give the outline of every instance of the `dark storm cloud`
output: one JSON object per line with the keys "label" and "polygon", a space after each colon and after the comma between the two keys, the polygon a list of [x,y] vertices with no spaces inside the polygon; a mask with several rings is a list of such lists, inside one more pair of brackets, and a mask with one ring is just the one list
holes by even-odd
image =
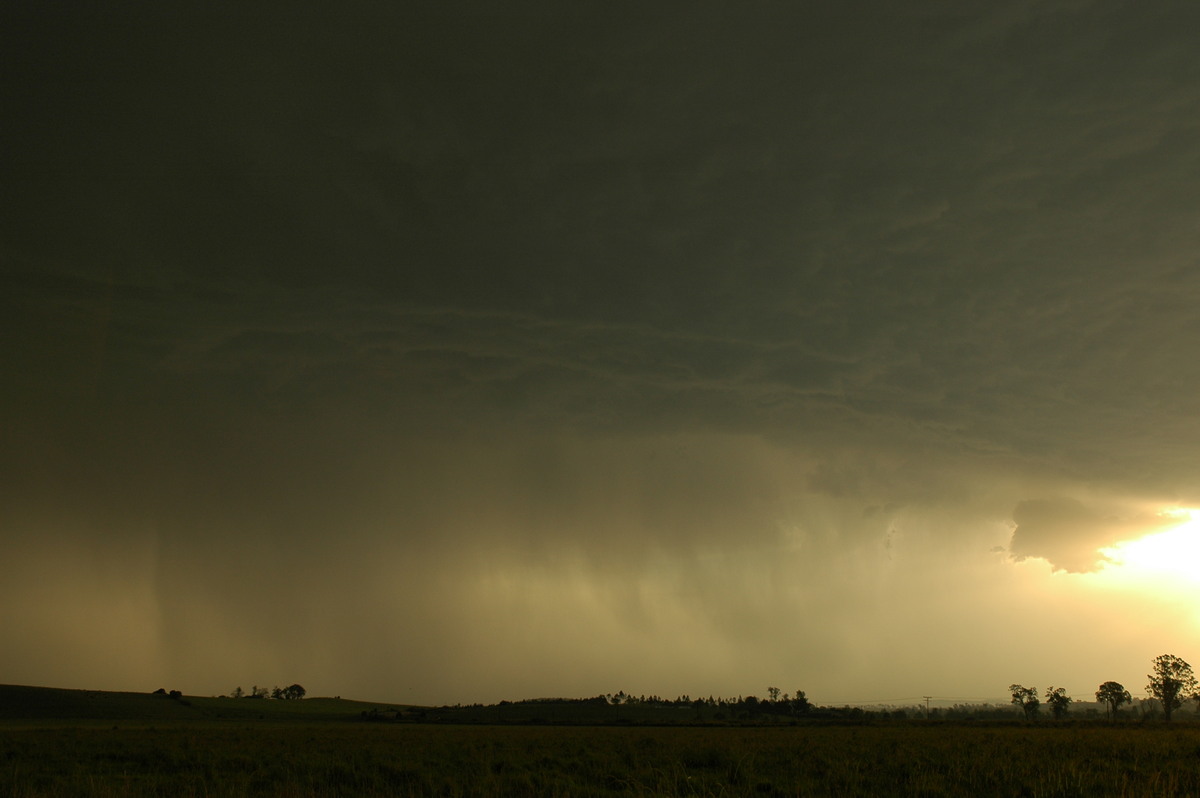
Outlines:
{"label": "dark storm cloud", "polygon": [[[726,16],[711,8],[685,18],[650,12],[619,26],[521,14],[493,37],[489,22],[429,14],[388,16],[368,34],[396,44],[374,49],[361,39],[368,12],[354,6],[335,19],[289,16],[270,37],[261,18],[250,17],[221,62],[205,69],[203,37],[185,40],[168,73],[182,81],[174,107],[186,97],[208,113],[200,130],[243,152],[245,164],[201,182],[189,174],[162,173],[195,207],[173,209],[152,181],[122,194],[140,204],[136,217],[172,260],[191,250],[206,269],[251,269],[278,282],[354,284],[393,299],[498,307],[545,316],[652,322],[668,327],[802,339],[836,354],[880,358],[892,353],[870,347],[949,311],[1034,275],[1022,296],[1048,291],[1046,270],[1008,257],[1023,237],[1064,238],[1060,213],[1005,225],[1002,210],[1018,198],[985,182],[1024,172],[1024,193],[1070,215],[1098,201],[1071,187],[1089,172],[1119,169],[1121,158],[1157,143],[1140,112],[1150,103],[1171,114],[1170,86],[1137,98],[1152,70],[1136,51],[1108,53],[1080,34],[1079,53],[1035,46],[1081,21],[1078,13],[1016,14],[992,21],[891,11],[871,26],[860,15]],[[225,163],[179,136],[165,139],[171,168]],[[1017,60],[983,85],[982,69],[958,75],[947,64]],[[1072,80],[1101,65],[1109,76],[1107,105],[1097,107],[1092,83]],[[1099,157],[1062,162],[1062,147],[1079,148],[1079,138],[1096,138]],[[1057,259],[1055,273],[1093,273],[1082,254]],[[1033,102],[1045,84],[1058,88],[1054,106]],[[143,109],[128,124],[159,113],[151,92]],[[867,46],[872,59],[845,48],[843,36]],[[1163,175],[1126,169],[1146,186]],[[1174,186],[1190,183],[1167,158]],[[320,30],[325,47],[303,47]],[[415,206],[403,198],[402,184],[416,192]],[[265,128],[256,139],[242,129],[251,124]],[[286,231],[270,222],[278,206]],[[978,241],[1004,232],[1011,242]],[[429,37],[449,26],[455,37]]]}
{"label": "dark storm cloud", "polygon": [[1073,499],[1041,499],[1021,502],[1013,511],[1012,517],[1015,524],[1009,550],[1018,562],[1032,556],[1048,560],[1054,569],[1077,573],[1096,571],[1109,559],[1102,550],[1121,542],[1137,538],[1179,523],[1180,519],[1169,516],[1119,515],[1099,511]]}
{"label": "dark storm cloud", "polygon": [[[1011,553],[1075,572],[1095,568],[1098,547],[1157,525],[1154,507],[1198,501],[1200,435],[1191,406],[1200,389],[1196,208],[1200,166],[1200,64],[1191,55],[1192,6],[1058,3],[813,7],[341,4],[334,14],[308,8],[6,9],[0,254],[4,384],[0,389],[4,535],[32,572],[63,589],[20,634],[43,668],[87,632],[81,620],[40,648],[36,635],[88,599],[144,626],[145,672],[272,670],[308,663],[325,678],[384,690],[399,663],[443,700],[460,700],[435,649],[469,663],[506,633],[564,673],[596,648],[571,628],[596,629],[610,657],[568,687],[594,693],[597,674],[629,671],[666,631],[715,684],[757,660],[787,668],[819,657],[830,675],[905,642],[891,632],[854,636],[863,619],[920,607],[959,630],[974,626],[940,607],[924,569],[972,569],[1012,532]],[[514,653],[486,691],[543,690]],[[993,580],[952,577],[985,614],[1002,605]],[[770,648],[786,623],[818,642]],[[33,579],[5,591],[5,604],[32,603]],[[60,543],[78,554],[56,578],[52,553]],[[339,655],[367,641],[378,662]]]}

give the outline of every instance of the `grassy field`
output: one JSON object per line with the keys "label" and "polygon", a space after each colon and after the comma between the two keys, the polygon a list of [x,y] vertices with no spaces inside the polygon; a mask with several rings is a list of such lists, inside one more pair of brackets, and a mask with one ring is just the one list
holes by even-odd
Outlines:
{"label": "grassy field", "polygon": [[687,726],[479,725],[363,721],[360,712],[383,706],[337,699],[308,699],[298,702],[158,696],[0,687],[0,797],[55,796],[669,796],[857,795],[1148,796],[1200,794],[1200,726],[1152,724],[951,724],[908,722],[857,725]]}
{"label": "grassy field", "polygon": [[1200,794],[1200,736],[1195,729],[960,727],[633,728],[371,725],[351,726],[261,723],[151,728],[32,728],[0,730],[0,796],[368,796],[847,795],[1163,796]]}

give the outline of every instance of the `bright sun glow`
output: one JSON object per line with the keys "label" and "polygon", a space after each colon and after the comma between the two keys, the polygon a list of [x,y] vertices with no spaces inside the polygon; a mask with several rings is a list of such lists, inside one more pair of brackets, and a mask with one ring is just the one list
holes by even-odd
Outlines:
{"label": "bright sun glow", "polygon": [[1180,583],[1191,586],[1200,585],[1200,510],[1180,509],[1162,513],[1166,516],[1179,519],[1178,523],[1164,531],[1128,541],[1123,541],[1100,551],[1110,560],[1103,570],[1108,575],[1138,581],[1153,580],[1176,588]]}

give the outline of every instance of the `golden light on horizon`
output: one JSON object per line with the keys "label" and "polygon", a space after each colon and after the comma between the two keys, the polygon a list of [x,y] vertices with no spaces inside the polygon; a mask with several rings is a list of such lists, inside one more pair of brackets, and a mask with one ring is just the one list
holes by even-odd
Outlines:
{"label": "golden light on horizon", "polygon": [[1099,573],[1103,577],[1150,592],[1165,594],[1196,591],[1200,586],[1200,509],[1177,508],[1161,512],[1162,517],[1178,520],[1163,531],[1124,541],[1100,550],[1108,561]]}

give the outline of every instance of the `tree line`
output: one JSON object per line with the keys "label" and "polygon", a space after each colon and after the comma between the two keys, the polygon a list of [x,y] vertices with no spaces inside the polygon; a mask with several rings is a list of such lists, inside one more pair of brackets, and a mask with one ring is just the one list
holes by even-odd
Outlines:
{"label": "tree line", "polygon": [[[545,697],[513,701],[501,700],[495,706],[542,704],[590,704],[620,706],[713,708],[753,713],[780,714],[801,714],[809,712],[813,707],[803,690],[796,690],[794,696],[775,687],[767,687],[768,697],[761,699],[753,695],[734,698],[715,697],[711,695],[706,698],[694,698],[686,694],[670,699],[654,695],[636,695],[622,691],[598,695],[590,698]],[[470,704],[467,708],[484,708],[484,704]],[[446,705],[443,709],[460,709],[464,706],[455,704],[454,708]]]}
{"label": "tree line", "polygon": [[[1161,704],[1166,722],[1170,722],[1172,713],[1187,701],[1196,701],[1200,709],[1200,687],[1189,663],[1176,655],[1164,654],[1153,659],[1151,672],[1147,677],[1146,693]],[[1095,694],[1097,701],[1106,704],[1109,719],[1115,718],[1121,706],[1132,701],[1132,696],[1120,682],[1107,681],[1100,684]],[[1014,683],[1009,688],[1012,703],[1021,708],[1029,721],[1037,717],[1041,704],[1036,687],[1028,687]],[[1050,686],[1044,693],[1046,703],[1050,706],[1055,720],[1065,716],[1072,700],[1064,688]]]}
{"label": "tree line", "polygon": [[685,694],[671,700],[661,698],[655,695],[648,696],[634,696],[623,691],[596,697],[612,705],[687,706],[704,706],[781,713],[807,713],[812,706],[803,690],[796,690],[794,696],[775,687],[767,687],[768,698],[760,699],[756,696],[740,696],[735,699],[709,696],[705,698],[693,698]]}
{"label": "tree line", "polygon": [[277,686],[270,690],[265,687],[253,685],[250,692],[244,691],[242,687],[238,686],[231,692],[229,697],[236,698],[264,699],[268,698],[279,700],[302,700],[306,694],[306,689],[297,683],[283,688]]}

